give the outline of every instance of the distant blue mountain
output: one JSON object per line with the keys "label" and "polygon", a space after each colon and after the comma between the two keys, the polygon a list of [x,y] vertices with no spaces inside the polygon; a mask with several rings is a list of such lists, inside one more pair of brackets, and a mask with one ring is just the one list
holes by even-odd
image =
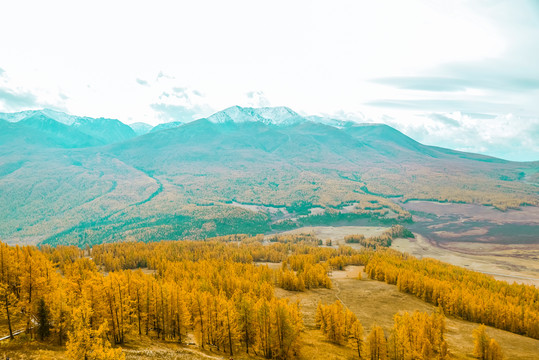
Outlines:
{"label": "distant blue mountain", "polygon": [[150,130],[149,132],[155,132],[168,129],[174,128],[185,124],[184,122],[176,121],[172,122],[170,122],[164,123],[157,125]]}
{"label": "distant blue mountain", "polygon": [[129,124],[129,125],[135,132],[137,136],[143,135],[149,133],[153,128],[153,126],[149,124],[142,122],[137,122],[135,123]]}
{"label": "distant blue mountain", "polygon": [[0,119],[15,124],[14,129],[18,126],[30,127],[46,134],[49,139],[49,143],[54,143],[62,147],[83,147],[104,145],[124,141],[137,136],[134,130],[130,127],[115,119],[83,117],[71,115],[65,113],[47,109],[41,110],[32,110],[13,113],[0,113]]}
{"label": "distant blue mountain", "polygon": [[271,225],[271,219],[230,204],[235,203],[283,206],[304,202],[327,209],[329,215],[341,204],[362,204],[366,211],[375,203],[374,215],[393,219],[407,216],[397,203],[391,202],[390,198],[470,202],[498,206],[538,205],[539,163],[520,163],[421,144],[393,128],[382,124],[360,124],[323,117],[303,116],[286,107],[270,108],[246,108],[235,106],[198,120],[185,123],[181,120],[157,126],[147,133],[137,136],[134,130],[116,120],[79,117],[46,110],[0,115],[0,237],[8,241],[38,242],[79,244],[83,241],[98,242],[133,238],[145,240],[244,232],[244,224],[255,220],[264,227],[250,228],[255,233],[267,231]]}

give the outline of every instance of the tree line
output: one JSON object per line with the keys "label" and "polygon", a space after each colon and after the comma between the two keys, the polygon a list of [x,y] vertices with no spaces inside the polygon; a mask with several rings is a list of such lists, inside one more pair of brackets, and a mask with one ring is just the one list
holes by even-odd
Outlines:
{"label": "tree line", "polygon": [[539,340],[539,289],[533,286],[520,284],[510,284],[506,282],[496,280],[490,276],[428,258],[420,260],[416,258],[387,248],[387,250],[373,252],[366,265],[365,271],[370,278],[396,285],[400,291],[412,294],[429,303],[441,307],[446,314],[459,317],[465,320],[488,325],[504,330],[534,338]]}
{"label": "tree line", "polygon": [[364,235],[360,234],[349,235],[344,238],[345,243],[358,243],[362,245],[367,248],[375,249],[378,247],[390,247],[393,239],[400,238],[414,238],[413,233],[402,225],[393,225],[391,228],[385,231],[380,235],[367,238]]}

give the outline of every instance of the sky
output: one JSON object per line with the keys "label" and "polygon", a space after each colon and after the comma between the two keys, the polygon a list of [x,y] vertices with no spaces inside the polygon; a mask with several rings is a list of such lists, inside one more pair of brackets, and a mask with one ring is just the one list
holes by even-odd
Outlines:
{"label": "sky", "polygon": [[170,121],[188,121],[204,117],[230,106],[287,106],[303,115],[320,115],[361,122],[379,122],[388,124],[423,143],[522,161],[539,160],[539,1],[530,0],[378,1],[255,0],[207,1],[43,1],[7,0],[0,2],[0,112],[12,112],[31,109],[50,108],[77,115],[116,118],[126,123],[145,122],[153,125]]}

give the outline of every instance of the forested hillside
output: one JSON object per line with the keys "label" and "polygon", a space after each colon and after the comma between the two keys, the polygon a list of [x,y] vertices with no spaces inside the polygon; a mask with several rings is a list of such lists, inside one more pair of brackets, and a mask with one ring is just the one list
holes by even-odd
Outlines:
{"label": "forested hillside", "polygon": [[156,128],[144,135],[136,136],[133,130],[115,120],[83,118],[47,112],[3,116],[12,122],[0,120],[0,173],[0,236],[9,243],[92,244],[129,239],[142,241],[185,238],[198,239],[234,233],[265,233],[312,224],[326,224],[341,221],[362,221],[373,224],[410,222],[411,215],[398,204],[414,199],[471,203],[491,205],[500,209],[539,204],[537,195],[538,163],[517,163],[494,158],[423,145],[387,125],[354,123],[322,118],[303,117],[287,108],[250,108],[232,107],[200,120],[161,130]]}
{"label": "forested hillside", "polygon": [[[57,344],[57,354],[70,358],[120,359],[124,357],[122,349],[133,341],[147,337],[160,341],[184,344],[194,341],[201,350],[224,354],[279,359],[302,358],[305,332],[304,316],[316,316],[316,325],[330,342],[341,344],[359,359],[452,359],[459,350],[448,346],[445,336],[444,314],[496,327],[539,340],[539,290],[533,286],[513,285],[495,280],[488,276],[428,259],[419,260],[385,248],[358,251],[348,247],[330,248],[311,235],[280,235],[264,240],[263,236],[232,235],[201,241],[164,241],[151,243],[131,242],[98,245],[82,250],[73,246],[43,247],[42,248],[0,245],[0,300],[2,304],[2,329],[8,337],[14,337],[19,329],[26,333],[25,339]],[[394,329],[387,333],[381,328],[364,329],[357,317],[339,300],[333,304],[319,303],[316,314],[305,314],[298,303],[276,295],[277,287],[298,293],[333,287],[330,273],[351,265],[364,265],[368,277],[396,285],[400,291],[412,294],[439,307],[435,313],[395,314]],[[481,349],[493,359],[500,359],[499,345],[483,333]],[[412,330],[415,336],[407,336]]]}

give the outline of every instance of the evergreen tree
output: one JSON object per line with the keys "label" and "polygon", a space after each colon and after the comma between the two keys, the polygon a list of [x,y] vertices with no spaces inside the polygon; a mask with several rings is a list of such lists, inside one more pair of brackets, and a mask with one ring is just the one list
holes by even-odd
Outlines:
{"label": "evergreen tree", "polygon": [[485,325],[481,325],[473,331],[474,338],[474,354],[478,359],[483,360],[488,360],[488,357],[487,357],[490,339],[486,333],[486,329]]}
{"label": "evergreen tree", "polygon": [[502,350],[500,346],[494,339],[490,339],[488,353],[488,359],[491,360],[500,360],[504,359]]}
{"label": "evergreen tree", "polygon": [[478,359],[483,360],[499,360],[503,359],[503,353],[501,348],[499,344],[493,339],[489,337],[486,333],[486,325],[481,325],[474,330],[474,354]]}
{"label": "evergreen tree", "polygon": [[50,335],[50,326],[51,328],[50,319],[50,311],[43,298],[40,298],[38,305],[37,315],[38,327],[37,331],[40,340],[42,341]]}
{"label": "evergreen tree", "polygon": [[352,323],[349,337],[352,342],[353,346],[354,347],[358,354],[358,359],[361,360],[364,358],[364,354],[363,350],[364,346],[364,342],[363,338],[364,334],[364,330],[362,325],[359,320],[357,320]]}

